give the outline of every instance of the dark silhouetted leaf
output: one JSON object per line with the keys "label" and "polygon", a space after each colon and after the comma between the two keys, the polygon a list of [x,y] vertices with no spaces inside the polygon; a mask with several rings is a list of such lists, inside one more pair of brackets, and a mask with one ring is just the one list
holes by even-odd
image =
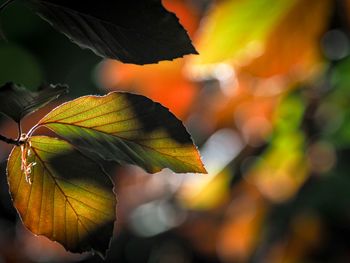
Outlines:
{"label": "dark silhouetted leaf", "polygon": [[9,159],[7,169],[10,192],[15,206],[25,226],[35,234],[42,235],[60,243],[68,250],[74,252],[80,252],[94,250],[103,256],[108,248],[113,232],[115,217],[116,198],[113,192],[113,185],[110,179],[97,163],[86,157],[65,141],[48,137],[34,136],[23,146],[14,148]]}
{"label": "dark silhouetted leaf", "polygon": [[67,86],[59,85],[55,85],[43,86],[42,89],[36,92],[32,92],[26,89],[25,87],[17,85],[13,83],[8,83],[1,87],[0,88],[0,112],[3,113],[17,122],[19,122],[22,118],[44,106],[61,95],[67,93],[68,90]]}
{"label": "dark silhouetted leaf", "polygon": [[200,156],[190,137],[182,123],[164,107],[143,96],[125,93],[112,92],[105,96],[85,96],[59,106],[43,118],[36,127],[46,126],[81,149],[95,157],[101,158],[105,160],[112,160],[122,164],[135,164],[152,173],[160,171],[164,167],[180,173],[193,172],[206,173],[201,161]]}
{"label": "dark silhouetted leaf", "polygon": [[162,60],[169,60],[180,57],[187,54],[195,54],[197,53],[192,44],[190,39],[175,15],[167,11],[162,5],[160,0],[135,1],[125,0],[111,1],[103,0],[105,1],[35,0],[28,0],[32,8],[43,18],[81,47],[90,49],[100,56],[119,60],[126,63],[142,64],[155,63]]}

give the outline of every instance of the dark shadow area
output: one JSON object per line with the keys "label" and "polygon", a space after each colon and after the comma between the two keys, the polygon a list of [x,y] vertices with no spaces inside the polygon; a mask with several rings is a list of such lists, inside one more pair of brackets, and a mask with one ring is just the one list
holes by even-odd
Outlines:
{"label": "dark shadow area", "polygon": [[[106,172],[107,171],[102,170],[102,165],[78,151],[76,150],[68,151],[57,154],[53,157],[47,160],[47,162],[54,173],[58,175],[58,178],[62,178],[68,180],[84,180],[93,182],[93,184],[106,190],[110,188],[111,190],[113,187],[113,185]],[[108,169],[112,169],[111,165],[106,162]]]}
{"label": "dark shadow area", "polygon": [[125,93],[125,97],[128,101],[132,109],[138,116],[138,120],[141,124],[143,129],[146,133],[150,133],[159,129],[164,129],[170,136],[174,140],[181,144],[188,144],[192,143],[190,136],[183,127],[182,122],[175,117],[168,109],[158,103],[151,100],[143,96],[132,94]]}
{"label": "dark shadow area", "polygon": [[[267,243],[260,247],[254,254],[252,262],[260,262],[266,256],[272,244],[278,244],[282,242],[287,238],[294,237],[296,242],[298,240],[307,248],[308,252],[304,258],[309,262],[346,262],[350,245],[349,234],[350,236],[350,200],[349,196],[350,182],[350,176],[348,172],[350,168],[348,160],[350,154],[350,150],[339,151],[338,160],[339,164],[329,176],[320,178],[318,177],[310,178],[302,188],[294,200],[280,205],[275,205],[266,220],[274,227],[269,228],[264,239]],[[319,225],[325,234],[315,243],[309,243],[303,239],[302,233],[295,232],[296,222],[302,223],[303,218],[306,224],[309,219],[312,225],[306,225],[310,228]]]}
{"label": "dark shadow area", "polygon": [[[36,162],[40,162],[40,165],[44,165],[46,171],[46,175],[56,181],[57,187],[56,191],[60,191],[70,197],[74,191],[82,191],[86,199],[87,192],[94,199],[93,195],[102,196],[100,202],[106,198],[111,199],[115,199],[113,192],[113,184],[109,177],[101,168],[101,166],[94,161],[86,157],[76,150],[63,151],[58,148],[56,154],[53,149],[47,149],[40,144],[40,142],[36,142],[36,148],[32,148],[36,156]],[[104,254],[104,252],[108,247],[113,234],[114,222],[113,214],[115,214],[115,207],[110,207],[111,201],[107,201],[106,207],[94,208],[92,209],[102,209],[101,212],[96,210],[97,216],[100,216],[99,213],[105,213],[102,225],[94,224],[97,228],[90,228],[92,220],[83,214],[78,216],[84,216],[89,224],[85,225],[88,235],[84,237],[76,244],[67,246],[71,252],[82,252],[92,248],[100,253]],[[84,206],[91,207],[75,197],[74,200],[78,201]],[[68,184],[69,188],[62,188],[59,183]],[[46,151],[51,151],[50,158],[45,157]],[[35,177],[33,177],[33,184],[35,184]],[[104,211],[104,209],[111,209],[111,211]],[[50,200],[43,200],[49,203]],[[73,191],[71,192],[62,192],[64,191]]]}

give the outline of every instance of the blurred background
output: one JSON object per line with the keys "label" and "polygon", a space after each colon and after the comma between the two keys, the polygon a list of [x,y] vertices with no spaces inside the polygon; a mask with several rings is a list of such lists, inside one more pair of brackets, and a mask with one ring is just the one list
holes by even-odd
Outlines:
{"label": "blurred background", "polygon": [[[0,86],[10,80],[34,90],[42,83],[67,83],[71,92],[61,100],[25,119],[24,126],[27,130],[51,108],[66,100],[89,94],[101,94],[121,90],[145,95],[167,107],[184,122],[200,149],[208,174],[173,174],[169,169],[151,176],[135,166],[115,167],[112,173],[118,195],[117,219],[114,237],[106,262],[188,263],[193,262],[259,262],[273,263],[350,262],[350,0],[162,0],[167,9],[175,13],[191,36],[200,55],[147,66],[135,66],[98,58],[90,51],[82,50],[16,1],[1,14],[1,24],[8,41],[0,40]],[[42,237],[36,237],[23,227],[10,200],[5,172],[7,157],[12,147],[0,142],[1,169],[0,184],[0,262],[103,262],[98,256],[89,254],[75,255],[65,252],[61,246]],[[4,117],[0,118],[0,134],[16,137],[16,126]]]}

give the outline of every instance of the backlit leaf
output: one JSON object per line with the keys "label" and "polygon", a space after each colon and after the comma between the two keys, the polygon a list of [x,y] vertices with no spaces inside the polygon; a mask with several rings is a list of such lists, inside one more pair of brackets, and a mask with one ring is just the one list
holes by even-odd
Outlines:
{"label": "backlit leaf", "polygon": [[53,110],[40,121],[37,127],[46,126],[81,149],[96,157],[115,161],[122,164],[135,164],[152,173],[157,172],[164,168],[169,168],[175,172],[194,172],[205,173],[199,154],[183,124],[172,114],[167,109],[145,97],[135,94],[112,92],[105,96],[85,96],[64,104]]}
{"label": "backlit leaf", "polygon": [[25,226],[35,234],[42,235],[60,243],[68,250],[74,252],[80,252],[92,250],[104,255],[109,246],[110,239],[113,233],[116,201],[113,191],[113,183],[97,163],[86,157],[65,141],[47,137],[33,136],[21,151],[21,147],[15,147],[10,156],[7,168],[9,188],[15,206]]}
{"label": "backlit leaf", "polygon": [[186,32],[180,24],[176,16],[165,9],[162,5],[160,0],[136,1],[123,0],[115,1],[88,1],[36,0],[28,0],[32,8],[43,18],[81,47],[90,49],[100,56],[119,60],[127,63],[142,64],[155,63],[162,60],[169,60],[180,57],[187,54],[197,54]]}
{"label": "backlit leaf", "polygon": [[26,89],[25,87],[17,85],[13,83],[8,83],[1,87],[0,88],[0,112],[3,113],[17,122],[19,122],[22,118],[44,106],[61,95],[67,93],[68,89],[66,86],[60,85],[55,85],[43,86],[42,89],[36,92],[32,92]]}

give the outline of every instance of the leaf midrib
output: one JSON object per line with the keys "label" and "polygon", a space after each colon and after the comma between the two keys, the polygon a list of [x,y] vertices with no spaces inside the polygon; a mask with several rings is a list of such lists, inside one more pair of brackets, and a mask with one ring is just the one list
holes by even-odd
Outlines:
{"label": "leaf midrib", "polygon": [[[31,147],[35,155],[38,159],[40,162],[42,166],[50,175],[54,182],[56,187],[57,187],[64,197],[66,202],[64,203],[68,203],[76,216],[77,220],[83,227],[88,234],[90,234],[89,230],[87,228],[84,224],[80,219],[80,216],[75,209],[71,203],[68,199],[65,193],[58,183],[57,182],[55,176],[52,175],[52,173],[45,163],[41,158],[34,147]],[[65,218],[65,244],[67,241],[67,229],[66,231],[67,222],[66,215]],[[78,239],[79,240],[80,240],[79,235],[79,231],[77,231]],[[52,227],[53,227],[54,230],[54,224]]]}
{"label": "leaf midrib", "polygon": [[[56,122],[46,122],[44,123],[40,123],[38,126],[38,127],[43,126],[50,125],[48,124],[61,125],[65,125],[77,127],[82,129],[86,129],[105,134],[105,135],[115,137],[121,140],[124,140],[129,142],[134,143],[142,147],[147,148],[152,151],[156,152],[161,155],[165,155],[176,160],[180,162],[185,163],[190,166],[195,168],[195,170],[198,170],[196,166],[194,164],[187,162],[169,154],[161,152],[156,149],[138,142],[138,141],[130,139],[125,138],[114,134],[110,134],[106,132],[97,130],[94,129],[89,127],[77,125],[72,123]],[[49,127],[48,128],[54,132],[55,132],[55,130]]]}

